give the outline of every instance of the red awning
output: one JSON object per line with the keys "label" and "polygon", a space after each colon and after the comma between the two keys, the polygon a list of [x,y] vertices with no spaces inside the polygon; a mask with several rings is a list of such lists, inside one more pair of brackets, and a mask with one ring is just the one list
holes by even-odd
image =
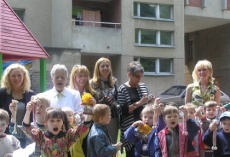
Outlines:
{"label": "red awning", "polygon": [[4,61],[9,60],[31,60],[43,58],[48,58],[49,56],[47,52],[45,50],[39,43],[29,30],[13,10],[7,3],[5,0],[0,0],[1,5],[0,8],[0,51],[3,55],[3,59]]}

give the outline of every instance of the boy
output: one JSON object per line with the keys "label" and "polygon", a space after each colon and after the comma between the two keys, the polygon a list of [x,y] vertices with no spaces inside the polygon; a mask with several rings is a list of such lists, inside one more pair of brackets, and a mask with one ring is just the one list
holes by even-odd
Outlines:
{"label": "boy", "polygon": [[[186,124],[182,124],[178,124],[179,118],[179,111],[176,107],[172,106],[166,106],[163,112],[163,117],[166,124],[166,128],[160,131],[155,139],[155,157],[172,157],[181,156],[192,157],[196,156],[196,151],[195,153],[194,148],[192,145],[192,141],[197,134],[199,128],[196,123],[191,119],[189,118],[186,122]],[[183,106],[179,109],[183,112],[185,120],[188,118],[188,114],[186,109]],[[184,130],[184,129],[183,125],[188,125],[187,130]],[[188,135],[186,137],[185,131],[188,131]]]}
{"label": "boy", "polygon": [[120,150],[122,144],[120,143],[115,144],[111,144],[111,138],[108,131],[107,126],[110,122],[111,118],[111,113],[110,109],[107,105],[103,104],[96,104],[94,107],[94,113],[92,117],[94,123],[87,138],[87,144],[88,146],[87,151],[88,149],[87,157],[102,157],[100,156],[107,157],[111,157],[114,155],[116,155],[117,151]]}
{"label": "boy", "polygon": [[222,113],[220,117],[220,120],[221,124],[220,124],[222,128],[219,130],[216,129],[218,129],[218,124],[216,120],[211,123],[209,127],[209,128],[205,134],[204,134],[202,139],[204,143],[210,147],[214,146],[213,145],[213,130],[216,130],[217,130],[216,140],[216,142],[217,150],[214,150],[213,157],[230,157],[230,113],[229,111],[225,111],[227,112]]}
{"label": "boy", "polygon": [[4,133],[7,127],[8,127],[9,121],[9,116],[7,112],[5,110],[1,109],[0,110],[0,157],[9,156],[13,156],[13,151],[14,151],[21,148],[19,140],[15,137],[11,135],[7,135]]}

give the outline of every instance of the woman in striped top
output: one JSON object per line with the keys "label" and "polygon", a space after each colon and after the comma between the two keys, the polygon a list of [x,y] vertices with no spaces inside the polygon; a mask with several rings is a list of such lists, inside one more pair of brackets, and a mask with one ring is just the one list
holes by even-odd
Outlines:
{"label": "woman in striped top", "polygon": [[150,96],[147,88],[145,84],[140,82],[144,72],[144,70],[143,66],[138,62],[134,61],[129,64],[127,71],[128,78],[129,78],[127,82],[120,86],[118,90],[118,97],[117,99],[120,106],[120,111],[121,135],[121,140],[126,151],[126,157],[131,157],[135,156],[134,153],[134,145],[126,140],[124,138],[124,132],[131,126],[134,121],[140,120],[140,114],[146,103],[154,102],[154,96]]}

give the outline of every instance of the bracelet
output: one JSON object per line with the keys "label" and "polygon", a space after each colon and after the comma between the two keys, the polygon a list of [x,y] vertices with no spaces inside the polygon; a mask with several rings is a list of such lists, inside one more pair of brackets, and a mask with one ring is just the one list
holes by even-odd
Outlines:
{"label": "bracelet", "polygon": [[134,108],[136,108],[137,107],[136,102],[133,104]]}

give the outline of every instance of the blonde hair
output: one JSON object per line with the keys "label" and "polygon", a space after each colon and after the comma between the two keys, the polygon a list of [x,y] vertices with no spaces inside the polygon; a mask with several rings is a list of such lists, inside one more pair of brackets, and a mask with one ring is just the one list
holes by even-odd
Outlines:
{"label": "blonde hair", "polygon": [[144,114],[149,113],[153,115],[154,115],[154,110],[152,106],[148,105],[146,105],[143,109],[140,115],[141,118],[143,115]]}
{"label": "blonde hair", "polygon": [[96,94],[96,92],[91,86],[89,82],[90,77],[88,76],[90,75],[89,72],[89,71],[87,67],[83,65],[74,65],[71,71],[70,76],[70,80],[69,85],[71,89],[75,89],[75,78],[77,74],[83,74],[87,76],[87,80],[85,86],[85,91],[91,93],[92,95]]}
{"label": "blonde hair", "polygon": [[7,125],[9,122],[9,116],[8,112],[2,109],[0,109],[0,120],[2,121],[6,121]]}
{"label": "blonde hair", "polygon": [[104,117],[109,110],[110,112],[110,107],[109,109],[108,105],[102,104],[97,104],[94,106],[94,110],[93,113],[92,118],[94,122],[99,122],[100,117]]}
{"label": "blonde hair", "polygon": [[31,82],[28,70],[22,65],[18,64],[19,63],[16,63],[9,65],[5,70],[4,74],[3,74],[1,82],[1,86],[2,88],[6,88],[6,92],[9,94],[11,94],[12,90],[12,86],[10,80],[10,74],[12,70],[18,69],[22,71],[23,75],[23,81],[21,86],[21,90],[23,93],[26,92],[30,91],[31,83]]}
{"label": "blonde hair", "polygon": [[114,87],[115,81],[114,83],[113,77],[111,65],[111,61],[107,58],[101,57],[103,58],[98,59],[96,63],[95,62],[94,72],[92,80],[92,82],[99,86],[101,85],[100,78],[100,74],[99,67],[102,62],[108,62],[110,66],[110,72],[108,76],[108,79],[111,87]]}
{"label": "blonde hair", "polygon": [[175,113],[179,115],[179,111],[177,107],[173,106],[166,106],[164,109],[163,113],[163,117],[166,117],[164,116],[168,115],[172,113]]}
{"label": "blonde hair", "polygon": [[189,109],[194,109],[195,112],[196,110],[196,106],[192,103],[188,103],[183,106],[188,110]]}
{"label": "blonde hair", "polygon": [[211,62],[207,60],[200,60],[200,62],[199,60],[195,66],[194,71],[193,70],[192,75],[194,82],[198,82],[200,78],[199,77],[198,71],[200,68],[204,68],[208,70],[209,70],[210,74],[209,81],[211,83],[213,83],[214,79],[212,76],[213,75],[213,71]]}
{"label": "blonde hair", "polygon": [[31,100],[34,100],[40,102],[40,103],[45,105],[47,109],[49,106],[50,108],[50,101],[47,96],[43,93],[38,93],[40,94],[36,94],[36,95],[31,97]]}

